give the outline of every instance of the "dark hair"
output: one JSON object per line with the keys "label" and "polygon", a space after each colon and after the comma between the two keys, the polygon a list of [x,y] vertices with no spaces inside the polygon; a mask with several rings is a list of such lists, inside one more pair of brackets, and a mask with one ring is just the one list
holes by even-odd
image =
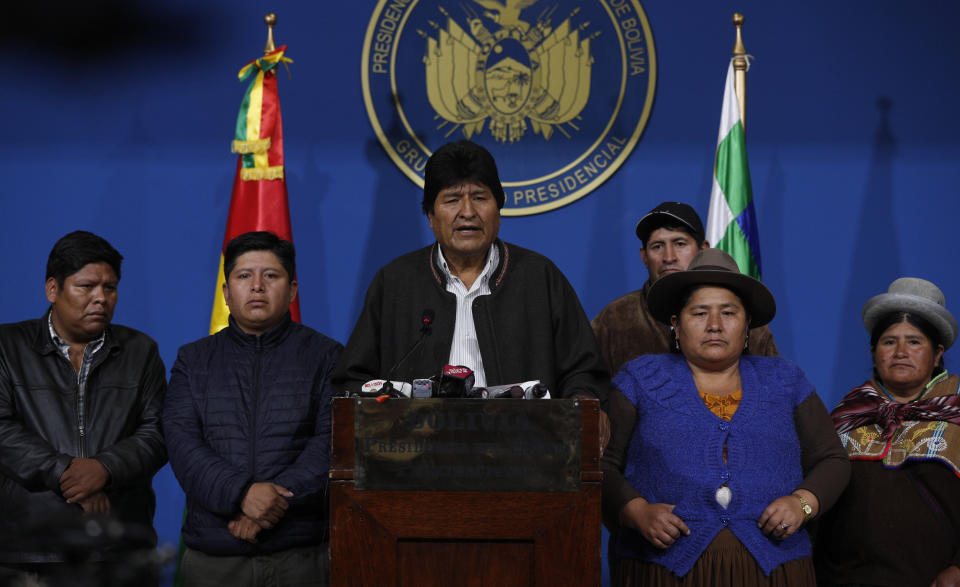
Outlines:
{"label": "dark hair", "polygon": [[242,234],[232,239],[227,245],[224,252],[224,276],[228,279],[230,274],[235,267],[239,256],[251,251],[268,251],[275,254],[288,275],[288,279],[292,281],[295,276],[295,250],[292,243],[279,237],[271,232],[263,231],[256,231]]}
{"label": "dark hair", "polygon": [[499,209],[505,204],[505,194],[500,181],[495,161],[491,154],[482,146],[467,140],[460,140],[442,146],[434,152],[425,165],[424,190],[422,205],[423,212],[428,215],[432,213],[435,201],[440,191],[463,181],[474,181],[484,184],[490,189],[497,201]]}
{"label": "dark hair", "polygon": [[123,256],[103,238],[87,231],[78,230],[65,235],[56,242],[49,255],[46,270],[46,279],[54,278],[62,290],[64,280],[78,271],[88,264],[102,262],[108,264],[113,270],[118,280],[121,276],[121,264]]}
{"label": "dark hair", "polygon": [[693,230],[688,226],[681,223],[677,224],[669,224],[670,218],[664,216],[664,224],[653,225],[649,231],[645,234],[644,238],[640,239],[643,247],[646,249],[650,235],[655,231],[662,228],[671,231],[681,231],[689,235],[694,241],[699,249],[705,240],[705,236],[695,234]]}
{"label": "dark hair", "polygon": [[[683,291],[681,295],[677,298],[678,304],[672,312],[672,315],[679,316],[682,310],[689,302],[695,292],[704,287],[719,287],[727,290],[734,294],[743,306],[745,310],[748,334],[747,335],[749,341],[749,331],[751,311],[744,301],[744,297],[738,292],[727,285],[706,283],[694,284]],[[742,350],[742,354],[750,354],[746,348]]]}
{"label": "dark hair", "polygon": [[[937,330],[931,323],[921,316],[904,311],[895,311],[881,317],[876,323],[870,335],[870,344],[871,356],[875,353],[877,344],[884,332],[894,325],[902,322],[906,322],[921,331],[931,343],[934,348],[943,344]],[[946,369],[942,354],[940,360],[934,368],[932,376],[937,376]],[[877,370],[874,365],[873,372],[875,380],[882,383],[881,379]]]}

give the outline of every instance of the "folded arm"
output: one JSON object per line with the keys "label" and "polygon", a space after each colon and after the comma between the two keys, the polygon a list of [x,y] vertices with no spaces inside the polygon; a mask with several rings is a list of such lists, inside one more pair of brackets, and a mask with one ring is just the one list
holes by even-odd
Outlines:
{"label": "folded arm", "polygon": [[324,356],[316,359],[327,368],[319,370],[311,391],[317,406],[313,432],[304,449],[294,462],[275,478],[274,482],[290,490],[294,495],[288,500],[293,504],[307,500],[316,499],[317,494],[325,493],[328,486],[329,477],[331,429],[331,407],[333,388],[330,380],[332,372],[341,355],[341,348],[338,344]]}
{"label": "folded arm", "polygon": [[133,434],[103,449],[94,456],[109,472],[109,488],[121,487],[149,479],[166,463],[167,455],[161,423],[161,416],[166,388],[165,368],[154,343],[151,349],[139,381],[139,410],[137,427]]}
{"label": "folded arm", "polygon": [[45,488],[52,491],[60,492],[60,479],[70,464],[72,457],[58,451],[37,433],[27,428],[19,418],[15,407],[13,383],[4,357],[0,357],[0,472],[30,490]]}

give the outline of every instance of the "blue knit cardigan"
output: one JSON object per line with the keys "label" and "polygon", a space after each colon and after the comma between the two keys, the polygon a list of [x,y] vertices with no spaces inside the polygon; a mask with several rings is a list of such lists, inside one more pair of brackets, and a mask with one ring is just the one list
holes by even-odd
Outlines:
{"label": "blue knit cardigan", "polygon": [[[681,355],[647,355],[626,364],[613,382],[637,409],[637,422],[628,450],[624,476],[648,502],[675,504],[674,514],[684,520],[691,532],[663,551],[652,546],[638,532],[624,528],[618,534],[617,553],[623,558],[637,558],[665,566],[678,576],[685,576],[715,536],[727,526],[752,554],[766,575],[783,562],[811,555],[810,539],[803,529],[781,542],[767,537],[756,525],[763,511],[774,499],[791,493],[802,481],[801,450],[794,422],[794,409],[815,389],[795,364],[777,357],[742,356],[739,366],[743,391],[742,401],[729,423],[713,414],[700,399],[688,365]],[[717,503],[714,492],[726,482],[733,496],[726,510]],[[727,463],[723,458],[724,443],[727,447]]]}

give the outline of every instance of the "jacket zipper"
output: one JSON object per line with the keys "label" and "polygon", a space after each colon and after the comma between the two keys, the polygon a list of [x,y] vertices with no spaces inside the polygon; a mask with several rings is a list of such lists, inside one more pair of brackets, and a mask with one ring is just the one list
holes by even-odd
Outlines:
{"label": "jacket zipper", "polygon": [[83,414],[83,409],[84,403],[81,397],[79,380],[80,374],[69,360],[61,354],[57,353],[69,367],[72,374],[75,374],[74,389],[75,401],[76,423],[77,434],[78,458],[86,458],[85,443],[85,430]]}
{"label": "jacket zipper", "polygon": [[251,416],[251,424],[250,428],[251,432],[250,451],[249,457],[250,463],[250,471],[254,481],[256,480],[256,440],[258,435],[257,426],[257,416],[259,408],[260,382],[260,362],[262,349],[261,344],[261,339],[258,335],[256,339],[255,352],[255,357],[253,376],[253,408]]}
{"label": "jacket zipper", "polygon": [[75,385],[76,406],[77,412],[77,424],[78,434],[79,458],[86,458],[85,443],[85,428],[83,414],[82,412],[84,403],[81,399],[79,383]]}

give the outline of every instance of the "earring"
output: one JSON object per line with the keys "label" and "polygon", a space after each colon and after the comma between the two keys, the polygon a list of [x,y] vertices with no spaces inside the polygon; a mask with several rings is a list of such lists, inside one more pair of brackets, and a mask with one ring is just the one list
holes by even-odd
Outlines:
{"label": "earring", "polygon": [[749,330],[748,332],[745,341],[744,348],[743,346],[743,351],[748,351],[749,341]]}

